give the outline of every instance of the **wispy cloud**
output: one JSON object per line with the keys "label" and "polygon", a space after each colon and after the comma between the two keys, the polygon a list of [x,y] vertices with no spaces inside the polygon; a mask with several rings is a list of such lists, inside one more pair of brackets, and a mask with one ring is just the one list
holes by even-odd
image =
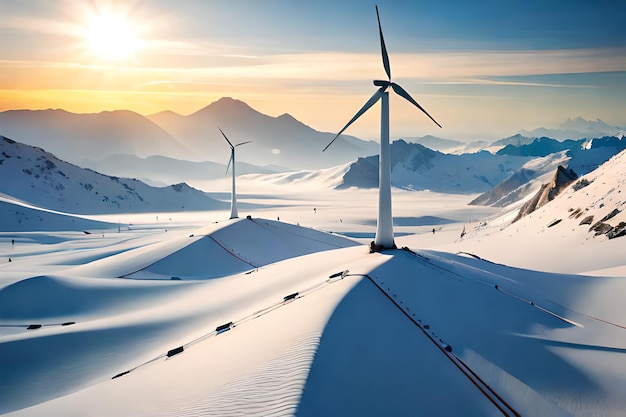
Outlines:
{"label": "wispy cloud", "polygon": [[[487,77],[501,77],[557,74],[611,72],[626,71],[626,48],[608,48],[602,49],[557,50],[545,51],[474,51],[397,54],[391,57],[393,72],[396,77],[407,79],[413,78],[435,82],[494,83]],[[322,53],[306,53],[270,55],[247,54],[205,56],[205,63],[201,59],[196,66],[158,66],[142,69],[149,72],[163,72],[204,75],[217,78],[246,77],[258,79],[345,80],[369,80],[385,76],[378,54],[328,52]]]}

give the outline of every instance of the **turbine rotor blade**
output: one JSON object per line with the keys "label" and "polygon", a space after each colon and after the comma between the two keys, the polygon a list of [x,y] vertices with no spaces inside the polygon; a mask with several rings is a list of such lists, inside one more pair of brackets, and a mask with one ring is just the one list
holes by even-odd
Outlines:
{"label": "turbine rotor blade", "polygon": [[221,129],[221,128],[218,127],[219,131],[221,132],[223,136],[230,146],[232,149],[233,147],[233,146],[229,139],[228,139],[224,133]]}
{"label": "turbine rotor blade", "polygon": [[239,143],[233,146],[235,146],[235,147],[250,143],[253,141],[247,141],[245,142]]}
{"label": "turbine rotor blade", "polygon": [[371,107],[380,99],[386,90],[387,86],[383,86],[374,93],[371,97],[365,104],[355,115],[337,134],[333,139],[323,150],[324,151],[329,148],[334,141],[355,121]]}
{"label": "turbine rotor blade", "polygon": [[389,59],[387,51],[385,44],[381,25],[379,15],[378,8],[376,5],[376,11],[378,23],[380,39],[383,64],[385,70],[389,80],[391,80],[391,73]]}
{"label": "turbine rotor blade", "polygon": [[231,152],[231,156],[228,163],[226,171],[226,173],[227,175],[231,164],[232,161],[233,163],[234,157],[234,148]]}
{"label": "turbine rotor blade", "polygon": [[391,86],[394,91],[399,95],[404,98],[411,103],[424,112],[435,124],[441,128],[442,127],[429,113],[412,98],[406,90],[405,90],[399,85],[395,83],[391,83]]}

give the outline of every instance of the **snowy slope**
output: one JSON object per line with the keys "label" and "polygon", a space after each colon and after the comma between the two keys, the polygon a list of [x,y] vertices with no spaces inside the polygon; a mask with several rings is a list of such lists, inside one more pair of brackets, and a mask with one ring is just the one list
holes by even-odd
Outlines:
{"label": "snowy slope", "polygon": [[[91,415],[178,416],[209,415],[407,415],[419,410],[429,415],[550,415],[619,416],[626,405],[623,345],[626,341],[623,304],[617,295],[626,290],[624,280],[548,274],[496,265],[468,257],[430,251],[413,252],[401,250],[370,254],[365,246],[343,247],[288,259],[241,273],[204,280],[139,280],[115,278],[159,259],[182,255],[177,264],[206,262],[180,240],[202,241],[203,237],[186,237],[183,231],[167,240],[159,233],[153,246],[145,243],[126,254],[102,257],[79,266],[20,281],[0,289],[1,323],[0,349],[3,373],[0,379],[2,412],[17,416],[87,414]],[[300,228],[273,223],[273,237],[236,255],[246,259],[266,257],[262,251],[279,243]],[[248,230],[228,230],[241,225],[256,228],[255,222],[244,219],[222,228],[233,248],[248,244]],[[223,255],[215,256],[213,263],[228,262]],[[36,295],[31,305],[17,302]],[[26,330],[28,324],[43,324],[42,328]]]}
{"label": "snowy slope", "polygon": [[[626,258],[622,238],[609,239],[606,233],[598,233],[590,228],[600,221],[612,227],[617,227],[626,220],[626,151],[622,151],[595,170],[578,179],[552,201],[514,224],[510,224],[518,211],[514,210],[485,221],[476,228],[472,229],[457,243],[446,247],[450,250],[459,250],[472,252],[484,258],[509,265],[522,266],[550,271],[574,272],[585,273],[602,269],[622,267]],[[603,221],[606,216],[611,217]]]}
{"label": "snowy slope", "polygon": [[540,188],[543,183],[549,181],[549,178],[560,165],[566,166],[570,160],[565,151],[533,159],[525,163],[521,168],[517,170],[508,178],[470,202],[469,204],[493,206],[496,207],[504,207],[521,200],[535,192]]}
{"label": "snowy slope", "polygon": [[151,187],[137,180],[106,176],[65,162],[39,148],[21,144],[0,136],[0,176],[4,179],[0,184],[0,192],[38,206],[63,212],[88,214],[99,213],[118,213],[158,211],[205,210],[226,208],[227,204],[215,200],[183,183],[161,188]]}
{"label": "snowy slope", "polygon": [[118,226],[107,222],[89,219],[82,217],[40,208],[15,200],[6,196],[0,195],[0,232],[54,231],[78,231],[100,229],[108,229],[115,228]]}

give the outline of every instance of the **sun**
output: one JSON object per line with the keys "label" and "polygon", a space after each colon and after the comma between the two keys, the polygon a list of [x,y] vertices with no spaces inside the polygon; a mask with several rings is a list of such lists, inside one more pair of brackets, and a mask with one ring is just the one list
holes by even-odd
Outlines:
{"label": "sun", "polygon": [[133,59],[140,46],[140,40],[136,31],[126,16],[109,13],[102,13],[97,15],[93,15],[88,18],[85,39],[88,48],[95,56],[104,61],[119,62],[128,61]]}

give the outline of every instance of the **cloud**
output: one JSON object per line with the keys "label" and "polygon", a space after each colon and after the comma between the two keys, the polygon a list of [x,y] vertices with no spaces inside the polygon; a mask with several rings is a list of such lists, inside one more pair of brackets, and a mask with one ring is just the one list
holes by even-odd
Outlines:
{"label": "cloud", "polygon": [[[497,82],[489,78],[557,74],[613,72],[626,71],[626,48],[524,51],[452,51],[425,53],[397,54],[390,57],[394,76],[400,79],[416,79],[423,83],[467,83],[484,84]],[[185,66],[167,65],[178,60],[165,60],[161,64],[136,69],[141,71],[164,74],[163,78],[174,79],[178,76],[187,80],[194,79],[200,82],[210,79],[216,82],[223,80],[281,80],[286,83],[296,81],[319,83],[325,81],[343,82],[370,81],[385,75],[378,54],[326,52],[267,55],[241,52],[232,55],[211,55],[184,60]],[[183,49],[180,54],[185,55],[193,48]],[[167,52],[176,54],[176,47]]]}
{"label": "cloud", "polygon": [[[601,72],[626,71],[626,48],[524,51],[450,51],[426,53],[397,54],[390,56],[393,74],[402,78],[417,78],[438,81],[447,80],[470,81],[477,82],[482,77],[505,76],[522,76],[542,74],[586,73]],[[378,54],[364,54],[332,52],[267,56],[257,62],[251,62],[245,67],[228,69],[240,71],[254,77],[264,77],[268,78],[281,77],[309,79],[347,80],[380,78],[384,73]]]}

